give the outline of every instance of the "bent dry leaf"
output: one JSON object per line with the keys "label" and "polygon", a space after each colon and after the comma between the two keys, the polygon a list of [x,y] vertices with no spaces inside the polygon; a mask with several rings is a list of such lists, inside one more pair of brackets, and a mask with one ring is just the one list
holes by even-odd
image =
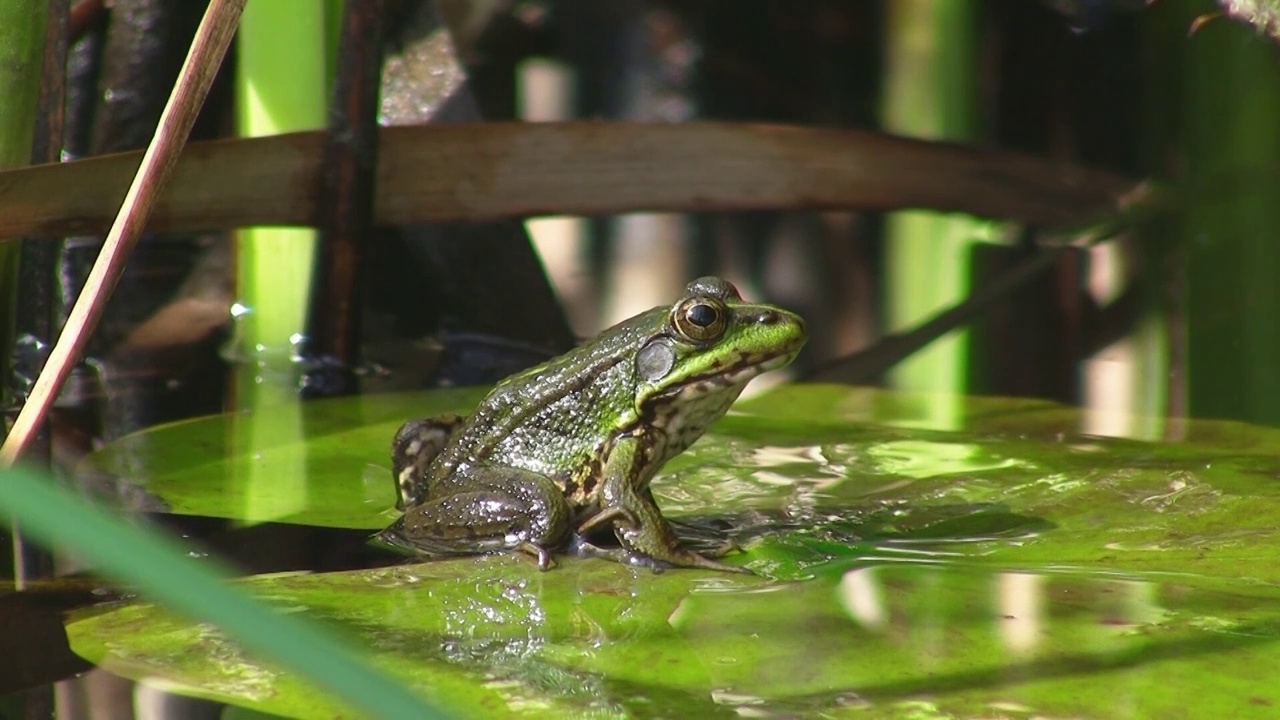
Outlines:
{"label": "bent dry leaf", "polygon": [[[1008,152],[921,141],[870,132],[742,123],[621,123],[587,122],[437,124],[383,128],[380,133],[374,221],[380,225],[486,221],[544,215],[606,215],[632,211],[696,211],[763,209],[894,209],[918,207],[1052,226],[1077,223],[1082,217],[1112,215],[1136,183],[1115,174]],[[180,232],[257,225],[313,225],[320,216],[316,192],[324,137],[319,131],[260,138],[194,143],[186,150],[148,228],[155,232]],[[139,156],[125,153],[0,173],[0,239],[24,235],[57,236],[102,232],[118,204]]]}
{"label": "bent dry leaf", "polygon": [[[1279,431],[1236,423],[1192,422],[1183,441],[1162,443],[1087,436],[1080,411],[1040,401],[965,398],[958,433],[920,427],[926,397],[838,386],[800,385],[745,401],[654,481],[655,494],[682,534],[702,542],[731,536],[746,550],[740,560],[764,577],[735,577],[695,571],[648,572],[593,560],[563,559],[558,569],[540,574],[526,558],[504,555],[341,573],[255,577],[242,581],[250,591],[300,615],[335,624],[369,648],[376,664],[459,709],[489,716],[814,714],[890,717],[916,712],[966,717],[1008,713],[1111,717],[1118,697],[1136,718],[1177,714],[1266,718],[1280,700],[1270,678],[1280,625]],[[89,467],[138,480],[180,512],[235,516],[222,500],[243,462],[269,462],[272,451],[304,454],[311,500],[291,521],[375,528],[385,523],[393,500],[386,445],[401,419],[470,409],[479,393],[451,392],[328,400],[302,406],[307,439],[288,448],[242,449],[243,457],[227,457],[227,418],[202,419],[133,436],[91,458]],[[197,693],[296,717],[330,712],[214,637],[150,605],[133,605],[71,625],[72,647],[119,673],[165,678]],[[258,678],[253,693],[236,684],[244,677]],[[340,507],[353,496],[367,501],[355,510]],[[364,485],[381,487],[370,501]]]}

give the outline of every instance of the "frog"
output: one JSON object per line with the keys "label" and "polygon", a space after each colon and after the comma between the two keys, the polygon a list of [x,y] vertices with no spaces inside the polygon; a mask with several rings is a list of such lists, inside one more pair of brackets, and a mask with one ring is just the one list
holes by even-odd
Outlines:
{"label": "frog", "polygon": [[[653,569],[692,568],[749,573],[749,569],[720,560],[734,545],[706,554],[683,547],[655,500],[649,484],[666,462],[687,449],[727,412],[753,377],[790,364],[808,338],[802,317],[775,305],[744,301],[733,283],[712,275],[691,281],[673,305],[655,307],[616,324],[569,352],[500,381],[469,416],[453,415],[410,419],[399,428],[392,442],[392,468],[400,517],[377,536],[382,542],[423,555],[462,554],[514,550],[532,555],[542,571],[555,566],[555,553],[570,552]],[[611,529],[618,547],[606,547],[590,539]]]}

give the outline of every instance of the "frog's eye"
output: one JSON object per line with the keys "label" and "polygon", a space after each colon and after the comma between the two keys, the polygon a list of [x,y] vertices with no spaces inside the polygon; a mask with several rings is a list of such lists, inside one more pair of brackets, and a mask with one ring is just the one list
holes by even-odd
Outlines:
{"label": "frog's eye", "polygon": [[673,322],[676,330],[682,337],[693,342],[705,342],[719,338],[724,333],[727,323],[727,308],[718,298],[708,297],[694,297],[685,300],[678,304],[673,315]]}

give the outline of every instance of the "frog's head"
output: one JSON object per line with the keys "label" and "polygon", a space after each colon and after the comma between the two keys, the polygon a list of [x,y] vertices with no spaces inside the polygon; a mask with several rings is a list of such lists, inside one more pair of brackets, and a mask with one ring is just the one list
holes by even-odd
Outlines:
{"label": "frog's head", "polygon": [[792,361],[807,339],[804,322],[798,315],[771,305],[745,302],[731,283],[717,277],[702,277],[687,286],[684,296],[657,320],[658,325],[636,353],[636,402],[639,409],[653,402],[673,401],[684,402],[712,394],[727,395],[730,403],[752,378],[766,371],[782,367]]}

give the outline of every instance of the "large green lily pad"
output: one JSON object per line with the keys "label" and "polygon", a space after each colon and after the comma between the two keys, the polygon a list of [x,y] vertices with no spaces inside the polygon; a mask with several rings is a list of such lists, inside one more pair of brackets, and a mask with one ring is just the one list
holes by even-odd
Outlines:
{"label": "large green lily pad", "polygon": [[[253,578],[246,585],[281,607],[331,624],[357,638],[377,664],[464,717],[666,717],[791,716],[820,713],[839,717],[1273,717],[1280,693],[1275,686],[1280,620],[1277,594],[1199,589],[1193,579],[995,570],[951,563],[846,562],[826,566],[810,580],[783,583],[694,572],[649,573],[586,560],[570,560],[555,572],[540,573],[522,558],[496,557],[358,572]],[[345,709],[293,677],[246,656],[214,631],[147,605],[131,605],[72,625],[73,648],[115,672],[184,691],[298,717],[342,717]]]}
{"label": "large green lily pad", "polygon": [[300,404],[285,404],[161,425],[124,437],[89,456],[79,468],[81,476],[119,479],[146,492],[171,513],[255,521],[295,522],[326,527],[381,528],[396,517],[389,458],[391,438],[407,418],[468,410],[483,396],[483,392],[470,389],[402,394],[369,395]]}
{"label": "large green lily pad", "polygon": [[[747,551],[737,557],[761,578],[681,570],[658,574],[597,561],[565,559],[556,570],[541,574],[523,557],[466,558],[361,572],[254,577],[244,584],[280,607],[334,624],[354,637],[376,663],[466,716],[585,716],[1082,717],[1274,717],[1280,698],[1273,679],[1280,670],[1279,431],[1234,423],[1197,422],[1169,428],[1177,443],[1085,437],[1080,412],[1048,403],[992,399],[942,399],[951,430],[929,429],[932,399],[835,386],[793,386],[745,402],[654,483],[660,502],[672,517],[728,527]],[[464,410],[477,396],[455,393],[329,401],[259,414],[275,423],[292,422],[306,430],[251,449],[233,417],[196,420],[129,437],[93,457],[92,468],[139,482],[178,512],[260,519],[245,507],[295,522],[377,528],[390,518],[391,488],[385,448],[399,421],[414,414]],[[310,717],[342,714],[327,697],[239,652],[210,628],[192,625],[148,604],[131,604],[70,625],[75,650],[117,672],[284,715]],[[281,481],[307,490],[287,513],[256,496],[286,466],[302,474]]]}

